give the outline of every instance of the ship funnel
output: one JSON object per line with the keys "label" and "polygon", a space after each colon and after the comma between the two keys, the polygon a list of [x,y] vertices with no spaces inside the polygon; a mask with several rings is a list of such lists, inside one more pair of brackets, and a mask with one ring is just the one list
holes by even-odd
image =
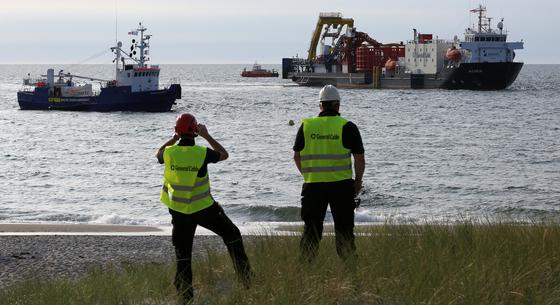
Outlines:
{"label": "ship funnel", "polygon": [[413,31],[414,35],[413,33],[414,37],[413,40],[416,41],[417,39],[417,31],[414,27]]}
{"label": "ship funnel", "polygon": [[52,87],[54,84],[54,69],[51,68],[47,70],[47,85],[48,87]]}

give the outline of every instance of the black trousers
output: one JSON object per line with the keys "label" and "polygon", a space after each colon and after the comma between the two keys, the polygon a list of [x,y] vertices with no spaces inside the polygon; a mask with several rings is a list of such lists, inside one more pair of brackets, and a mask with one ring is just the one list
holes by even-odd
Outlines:
{"label": "black trousers", "polygon": [[308,183],[304,184],[302,190],[301,213],[301,217],[304,222],[304,230],[302,238],[300,242],[300,252],[303,260],[312,261],[318,254],[319,243],[322,237],[323,229],[323,224],[327,209],[329,205],[333,216],[337,254],[344,260],[356,257],[356,249],[354,239],[354,211],[355,207],[354,198],[354,184],[352,179],[342,181],[325,183]]}
{"label": "black trousers", "polygon": [[196,229],[198,225],[210,230],[222,237],[233,262],[234,268],[242,284],[247,288],[249,287],[252,274],[247,256],[245,252],[241,234],[239,230],[227,216],[221,206],[216,202],[211,206],[198,212],[191,214],[184,214],[170,209],[169,211],[172,217],[173,230],[172,231],[172,241],[175,249],[177,264],[177,269],[174,283],[179,294],[185,303],[190,302],[193,298],[192,275],[192,253],[193,241]]}

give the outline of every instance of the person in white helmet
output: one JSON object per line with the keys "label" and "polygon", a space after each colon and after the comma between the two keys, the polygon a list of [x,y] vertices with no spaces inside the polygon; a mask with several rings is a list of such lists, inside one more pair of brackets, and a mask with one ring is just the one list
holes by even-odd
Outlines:
{"label": "person in white helmet", "polygon": [[[356,249],[354,241],[354,210],[356,206],[354,199],[362,187],[362,180],[365,169],[364,149],[360,133],[355,124],[340,116],[339,110],[340,104],[340,96],[336,87],[332,85],[326,85],[320,92],[320,111],[319,116],[305,119],[298,131],[293,149],[295,164],[305,180],[302,188],[301,215],[304,225],[304,230],[300,243],[300,252],[302,260],[311,261],[316,257],[323,230],[323,223],[328,206],[330,206],[335,228],[336,248],[337,254],[345,261],[356,257]],[[353,168],[351,156],[354,160]]]}

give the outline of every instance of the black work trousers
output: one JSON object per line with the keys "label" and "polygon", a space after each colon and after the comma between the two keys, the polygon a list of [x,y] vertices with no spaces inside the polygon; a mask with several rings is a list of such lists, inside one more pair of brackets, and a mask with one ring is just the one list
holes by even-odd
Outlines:
{"label": "black work trousers", "polygon": [[318,254],[319,243],[322,237],[323,229],[323,224],[327,209],[329,204],[334,223],[336,246],[337,254],[344,260],[352,259],[356,257],[356,249],[354,239],[354,211],[355,207],[354,198],[354,184],[352,179],[342,181],[323,183],[308,183],[304,184],[302,190],[301,213],[301,217],[304,222],[304,230],[302,238],[300,242],[300,253],[303,260],[312,261]]}
{"label": "black work trousers", "polygon": [[192,214],[184,214],[170,209],[169,211],[172,216],[173,231],[172,232],[172,241],[175,249],[177,264],[177,269],[174,283],[180,296],[185,303],[189,303],[193,298],[192,275],[192,265],[191,267],[193,241],[196,229],[198,225],[210,230],[223,238],[225,244],[233,262],[234,268],[242,284],[247,288],[249,287],[252,274],[247,256],[244,249],[241,233],[235,224],[229,219],[220,205],[216,201],[212,206]]}

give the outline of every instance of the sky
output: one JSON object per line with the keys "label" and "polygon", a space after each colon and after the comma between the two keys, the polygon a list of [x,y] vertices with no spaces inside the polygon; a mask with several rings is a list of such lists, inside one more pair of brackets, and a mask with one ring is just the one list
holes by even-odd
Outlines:
{"label": "sky", "polygon": [[43,63],[80,64],[111,63],[113,56],[109,48],[115,44],[115,34],[127,49],[133,37],[126,34],[142,21],[151,36],[151,64],[183,63],[188,64],[245,64],[254,62],[280,64],[283,57],[306,56],[311,36],[320,12],[340,12],[346,17],[353,18],[357,29],[384,43],[412,40],[412,28],[422,33],[431,33],[442,39],[452,39],[455,34],[461,38],[465,29],[473,24],[476,18],[467,11],[482,4],[488,8],[488,17],[494,17],[493,26],[503,17],[505,27],[509,32],[509,41],[524,40],[525,49],[516,51],[518,60],[530,64],[560,64],[560,36],[557,31],[560,27],[560,1],[548,0],[523,1],[519,0],[399,0],[389,1],[367,0],[311,1],[295,0],[207,0],[203,1],[181,0],[0,0],[0,64]]}

